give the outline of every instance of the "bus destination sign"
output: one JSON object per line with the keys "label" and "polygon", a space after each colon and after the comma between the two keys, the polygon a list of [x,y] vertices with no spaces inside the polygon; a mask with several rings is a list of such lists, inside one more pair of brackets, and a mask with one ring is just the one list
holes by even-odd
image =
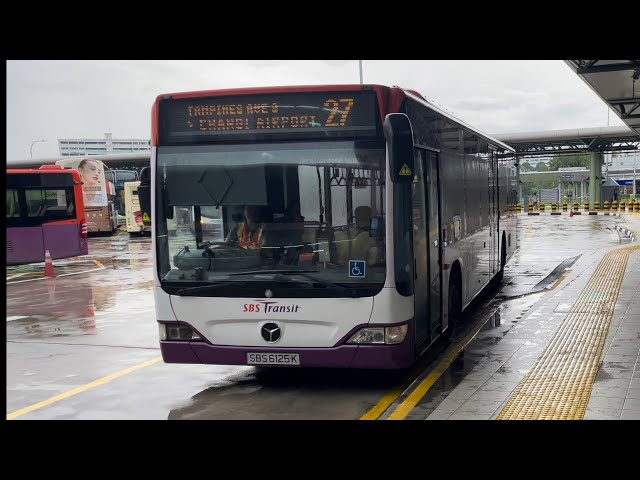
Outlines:
{"label": "bus destination sign", "polygon": [[160,104],[160,144],[170,144],[209,141],[249,134],[253,135],[283,133],[305,136],[326,135],[367,136],[376,135],[378,123],[375,92],[316,92],[194,98],[195,99],[162,100]]}

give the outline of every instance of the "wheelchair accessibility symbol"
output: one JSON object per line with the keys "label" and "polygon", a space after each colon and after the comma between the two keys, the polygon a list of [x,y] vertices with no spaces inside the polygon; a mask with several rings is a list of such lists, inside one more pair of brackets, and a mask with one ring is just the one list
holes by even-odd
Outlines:
{"label": "wheelchair accessibility symbol", "polygon": [[349,260],[349,277],[365,277],[365,262],[357,260]]}

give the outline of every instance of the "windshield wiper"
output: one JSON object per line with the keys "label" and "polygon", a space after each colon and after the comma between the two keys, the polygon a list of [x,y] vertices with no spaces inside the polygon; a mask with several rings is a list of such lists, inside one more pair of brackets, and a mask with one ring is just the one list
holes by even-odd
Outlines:
{"label": "windshield wiper", "polygon": [[229,281],[227,282],[221,282],[217,283],[191,287],[187,287],[179,289],[176,292],[177,295],[185,296],[201,292],[213,290],[226,286],[232,285],[237,286],[244,286],[247,282],[237,282]]}
{"label": "windshield wiper", "polygon": [[321,273],[317,270],[300,270],[278,269],[273,269],[271,270],[260,270],[244,272],[241,272],[229,274],[229,276],[243,275],[260,274],[294,275],[299,275],[329,288],[335,288],[342,291],[353,290],[349,287],[319,279],[306,274],[309,273]]}

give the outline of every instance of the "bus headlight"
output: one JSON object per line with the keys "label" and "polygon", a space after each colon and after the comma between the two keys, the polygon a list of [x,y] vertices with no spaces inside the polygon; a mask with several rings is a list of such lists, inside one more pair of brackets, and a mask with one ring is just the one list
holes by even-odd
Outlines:
{"label": "bus headlight", "polygon": [[384,344],[384,328],[363,328],[354,334],[347,342],[353,344]]}
{"label": "bus headlight", "polygon": [[159,324],[160,340],[179,341],[196,341],[203,339],[189,327],[181,324]]}
{"label": "bus headlight", "polygon": [[385,329],[385,343],[390,344],[396,344],[400,343],[404,340],[408,330],[408,324],[403,325],[387,327]]}
{"label": "bus headlight", "polygon": [[408,329],[408,325],[404,325],[385,327],[368,327],[360,330],[350,337],[347,343],[350,344],[397,344],[402,342],[405,338]]}

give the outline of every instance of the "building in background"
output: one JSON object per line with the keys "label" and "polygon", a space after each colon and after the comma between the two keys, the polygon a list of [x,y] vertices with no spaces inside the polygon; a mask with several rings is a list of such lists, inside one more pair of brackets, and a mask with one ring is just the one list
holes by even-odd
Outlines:
{"label": "building in background", "polygon": [[112,133],[105,133],[105,139],[58,139],[59,151],[61,157],[71,157],[89,155],[124,154],[128,153],[151,152],[150,143],[148,139],[112,139]]}

